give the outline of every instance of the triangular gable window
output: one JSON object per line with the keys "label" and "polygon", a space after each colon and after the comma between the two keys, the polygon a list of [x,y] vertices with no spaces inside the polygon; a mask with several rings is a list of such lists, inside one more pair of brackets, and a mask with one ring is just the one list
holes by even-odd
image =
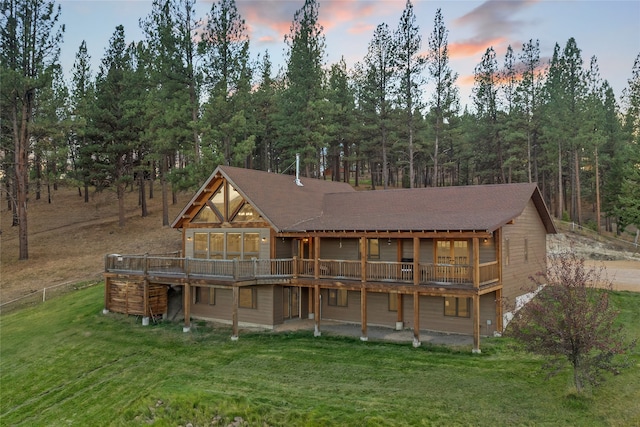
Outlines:
{"label": "triangular gable window", "polygon": [[261,218],[257,211],[249,204],[245,203],[233,219],[233,222],[240,222],[238,223],[247,222],[260,221]]}
{"label": "triangular gable window", "polygon": [[199,223],[220,223],[221,221],[211,208],[211,207],[206,204],[194,218],[192,222]]}

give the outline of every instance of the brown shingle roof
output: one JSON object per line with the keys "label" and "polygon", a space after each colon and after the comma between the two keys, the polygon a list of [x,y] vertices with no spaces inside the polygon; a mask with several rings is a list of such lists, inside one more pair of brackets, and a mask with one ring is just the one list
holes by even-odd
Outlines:
{"label": "brown shingle roof", "polygon": [[487,185],[408,189],[361,192],[353,194],[330,194],[325,196],[322,215],[315,219],[296,224],[297,228],[305,231],[352,230],[444,231],[451,230],[481,230],[491,232],[519,216],[532,198],[549,233],[555,231],[546,209],[535,184],[506,184],[504,185]]}
{"label": "brown shingle roof", "polygon": [[276,231],[335,231],[339,230],[376,231],[410,231],[485,230],[491,232],[512,220],[522,213],[528,202],[532,199],[548,232],[555,233],[555,228],[542,198],[535,184],[514,184],[368,191],[357,192],[349,184],[315,179],[302,178],[303,186],[296,185],[292,176],[220,165],[174,222],[172,227],[182,227],[183,215],[202,192],[219,173],[224,176]]}

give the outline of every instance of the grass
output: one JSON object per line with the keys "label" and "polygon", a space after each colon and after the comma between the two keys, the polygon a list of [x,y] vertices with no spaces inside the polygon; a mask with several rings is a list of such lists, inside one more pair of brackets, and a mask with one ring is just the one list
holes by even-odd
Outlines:
{"label": "grass", "polygon": [[[94,286],[49,301],[40,306],[0,316],[1,425],[55,426],[60,425],[187,425],[227,425],[238,416],[250,426],[321,426],[342,425],[389,426],[444,425],[532,425],[619,426],[640,425],[640,351],[635,349],[633,367],[583,396],[573,393],[569,372],[546,381],[540,370],[541,360],[518,350],[509,339],[484,340],[481,356],[442,347],[429,346],[416,349],[406,344],[363,342],[353,338],[327,337],[313,338],[311,331],[280,334],[242,332],[238,342],[230,341],[231,329],[197,322],[191,333],[183,333],[181,325],[169,322],[143,327],[138,318],[101,313],[103,286]],[[640,293],[616,292],[612,297],[630,336],[640,337]]]}

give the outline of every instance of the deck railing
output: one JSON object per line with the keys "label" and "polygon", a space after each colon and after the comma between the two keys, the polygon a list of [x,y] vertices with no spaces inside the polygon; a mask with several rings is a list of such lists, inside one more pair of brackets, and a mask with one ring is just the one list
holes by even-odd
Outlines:
{"label": "deck railing", "polygon": [[[302,277],[312,278],[362,280],[362,262],[355,260],[329,260],[321,259],[317,261],[318,271],[316,275],[316,260],[299,258],[278,259],[223,260],[110,254],[105,257],[105,272],[143,274],[171,277],[192,276],[200,278],[207,277],[240,280],[275,277],[281,278]],[[473,265],[418,263],[418,284],[473,284]],[[366,280],[373,281],[401,283],[414,283],[414,262],[397,262],[367,261],[365,270]],[[479,269],[480,284],[497,282],[499,269],[497,261],[480,264]]]}

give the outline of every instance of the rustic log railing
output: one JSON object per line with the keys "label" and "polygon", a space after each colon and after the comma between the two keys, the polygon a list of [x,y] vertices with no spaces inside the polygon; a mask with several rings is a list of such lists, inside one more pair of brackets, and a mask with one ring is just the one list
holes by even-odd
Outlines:
{"label": "rustic log railing", "polygon": [[[207,277],[240,280],[275,277],[280,278],[305,277],[309,278],[361,280],[362,276],[362,263],[356,260],[319,260],[294,258],[284,259],[276,259],[224,260],[111,254],[105,257],[105,271],[113,273],[125,273],[172,277],[191,276],[201,278]],[[457,264],[438,264],[418,263],[418,284],[473,284],[473,266]],[[407,284],[414,283],[414,264],[410,262],[395,262],[367,261],[366,266],[366,278],[370,281],[390,282]],[[499,281],[497,261],[479,264],[480,285]],[[318,271],[316,275],[316,264]]]}

